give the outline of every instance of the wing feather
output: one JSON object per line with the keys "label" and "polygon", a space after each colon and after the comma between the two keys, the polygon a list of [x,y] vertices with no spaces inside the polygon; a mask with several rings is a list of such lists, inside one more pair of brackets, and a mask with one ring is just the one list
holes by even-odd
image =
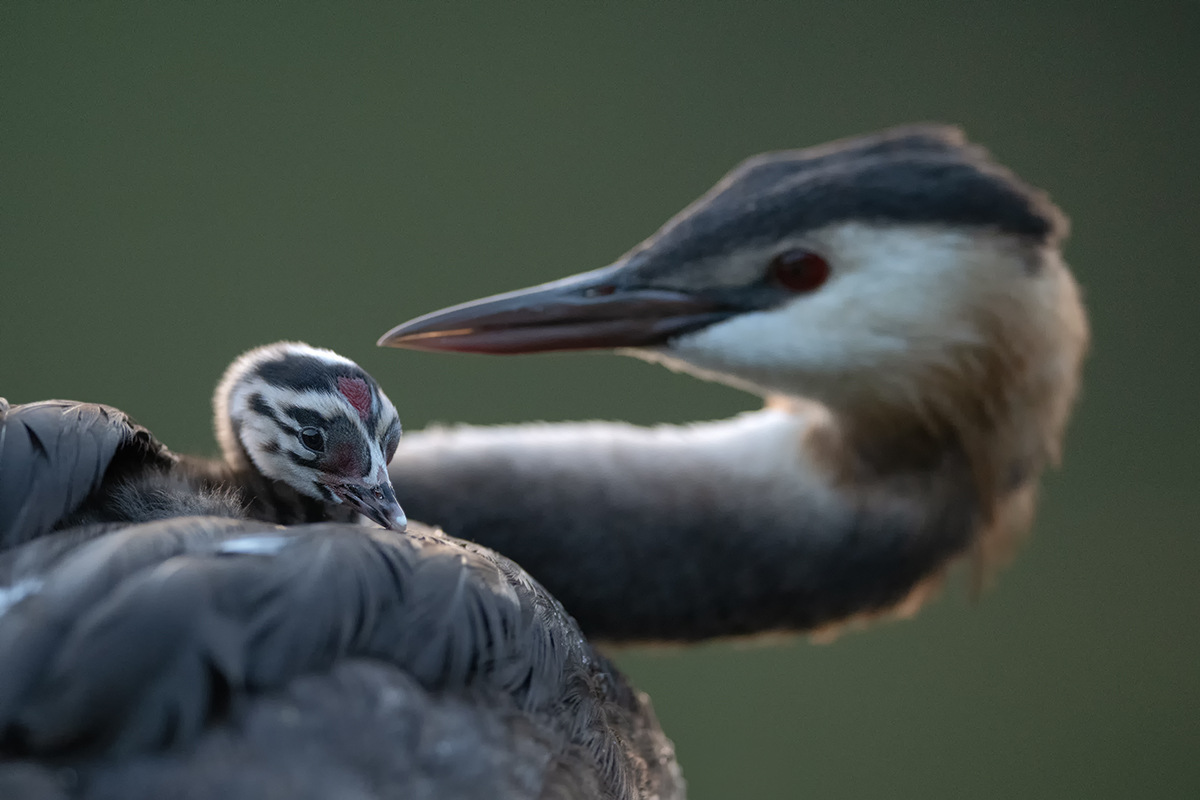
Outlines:
{"label": "wing feather", "polygon": [[115,465],[154,464],[167,466],[176,458],[144,428],[132,422],[124,412],[103,405],[56,400],[13,406],[0,399],[0,548],[12,547],[51,531],[81,505],[86,498],[99,488]]}
{"label": "wing feather", "polygon": [[[517,566],[491,551],[418,528],[404,535],[333,522],[283,528],[260,522],[211,517],[185,517],[150,522],[96,535],[78,530],[49,534],[0,556],[0,576],[11,583],[39,575],[40,585],[0,614],[0,756],[53,757],[58,764],[99,756],[109,765],[169,751],[174,764],[217,736],[255,736],[246,716],[298,681],[338,675],[351,663],[376,664],[399,692],[408,680],[430,696],[513,714],[511,747],[533,734],[551,749],[546,780],[566,780],[562,768],[597,781],[597,797],[635,797],[638,786],[675,786],[672,752],[646,704],[603,657],[593,651],[562,607]],[[322,755],[335,752],[352,716],[329,712],[329,740],[312,734]],[[394,733],[398,759],[418,755],[408,734]],[[478,762],[475,745],[464,746],[456,771]]]}
{"label": "wing feather", "polygon": [[[192,738],[209,718],[216,695],[277,689],[301,674],[326,671],[345,658],[368,657],[399,665],[430,689],[484,688],[507,693],[525,710],[544,709],[568,690],[570,664],[594,668],[590,651],[568,616],[532,581],[513,582],[496,560],[438,536],[394,536],[334,523],[278,528],[262,523],[211,518],[180,518],[134,526],[83,544],[46,574],[40,589],[0,616],[0,725],[37,752],[98,744],[124,752]],[[228,547],[228,542],[269,531],[283,543],[275,553],[255,554]]]}

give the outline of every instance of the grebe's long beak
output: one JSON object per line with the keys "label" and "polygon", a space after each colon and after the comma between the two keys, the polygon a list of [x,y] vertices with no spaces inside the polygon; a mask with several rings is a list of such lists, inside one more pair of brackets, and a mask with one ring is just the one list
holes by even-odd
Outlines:
{"label": "grebe's long beak", "polygon": [[740,313],[717,300],[680,291],[630,285],[629,269],[622,261],[612,266],[542,285],[477,300],[427,314],[397,326],[380,338],[378,345],[421,350],[500,354],[654,346]]}

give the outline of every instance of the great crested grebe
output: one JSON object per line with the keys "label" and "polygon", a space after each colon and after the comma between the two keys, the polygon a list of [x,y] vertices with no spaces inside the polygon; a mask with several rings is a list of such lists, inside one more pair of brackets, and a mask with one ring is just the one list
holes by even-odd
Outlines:
{"label": "great crested grebe", "polygon": [[858,616],[914,610],[955,557],[974,550],[981,564],[995,564],[1030,525],[1040,473],[1056,458],[1075,395],[1089,331],[1077,287],[1059,253],[1067,221],[1051,202],[947,126],[912,126],[808,149],[764,154],[745,161],[655,234],[609,267],[425,315],[389,331],[380,344],[422,350],[509,353],[608,348],[764,396],[766,408],[718,422],[644,428],[608,422],[435,429],[408,435],[389,468],[401,501],[414,517],[506,554],[543,582],[592,637],[614,640],[688,640],[780,630],[818,630]]}

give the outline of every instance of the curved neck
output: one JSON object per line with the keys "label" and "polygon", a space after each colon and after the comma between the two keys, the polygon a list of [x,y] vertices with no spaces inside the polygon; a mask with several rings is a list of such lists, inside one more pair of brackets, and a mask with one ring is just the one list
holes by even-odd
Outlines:
{"label": "curved neck", "polygon": [[966,551],[984,527],[966,456],[956,448],[908,452],[914,458],[885,466],[855,447],[854,435],[819,404],[776,398],[766,409],[719,422],[649,428],[600,423],[433,430],[407,436],[390,468],[400,500],[413,517],[494,549],[518,562],[556,596],[590,636],[616,641],[689,640],[781,630],[815,630],[854,616],[894,610],[927,591],[951,558]]}

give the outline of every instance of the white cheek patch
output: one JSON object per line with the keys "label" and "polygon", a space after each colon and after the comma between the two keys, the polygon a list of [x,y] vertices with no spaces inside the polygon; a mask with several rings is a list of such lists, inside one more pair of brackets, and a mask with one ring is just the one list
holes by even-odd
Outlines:
{"label": "white cheek patch", "polygon": [[811,394],[830,400],[853,391],[857,378],[868,374],[879,380],[913,374],[957,345],[974,346],[980,338],[976,310],[983,302],[980,297],[1004,275],[1024,270],[1020,254],[1007,239],[984,232],[956,231],[934,226],[876,226],[848,222],[807,234],[803,243],[829,256],[834,274],[824,286],[808,294],[798,294],[775,308],[742,314],[679,338],[656,352],[637,354],[668,366],[753,391]]}

